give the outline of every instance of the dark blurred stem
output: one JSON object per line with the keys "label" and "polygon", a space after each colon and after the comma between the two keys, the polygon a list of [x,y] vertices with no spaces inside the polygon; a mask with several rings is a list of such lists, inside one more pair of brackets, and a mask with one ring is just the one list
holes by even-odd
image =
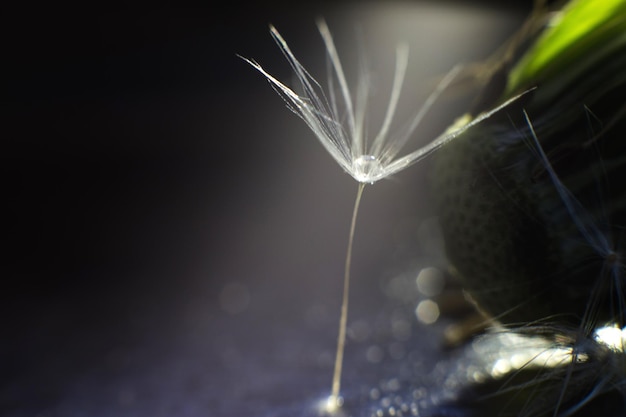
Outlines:
{"label": "dark blurred stem", "polygon": [[336,355],[331,394],[330,403],[336,406],[341,406],[341,400],[339,395],[340,391],[341,376],[344,350],[345,346],[349,295],[350,273],[353,242],[357,215],[362,195],[365,185],[364,183],[359,183],[352,216],[345,264],[343,296],[341,311]]}

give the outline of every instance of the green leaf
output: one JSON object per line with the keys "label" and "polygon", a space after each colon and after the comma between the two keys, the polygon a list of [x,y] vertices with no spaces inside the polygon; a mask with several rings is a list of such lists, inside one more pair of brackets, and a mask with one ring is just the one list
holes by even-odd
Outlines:
{"label": "green leaf", "polygon": [[552,18],[549,26],[510,72],[505,97],[534,85],[550,81],[551,89],[555,88],[557,92],[598,61],[626,45],[626,0],[572,0]]}

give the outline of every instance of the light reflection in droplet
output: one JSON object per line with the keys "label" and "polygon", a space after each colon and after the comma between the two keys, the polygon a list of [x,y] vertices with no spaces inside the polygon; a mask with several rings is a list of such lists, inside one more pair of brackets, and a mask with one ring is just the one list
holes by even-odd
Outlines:
{"label": "light reflection in droplet", "polygon": [[419,321],[425,324],[431,324],[435,323],[438,319],[440,314],[439,308],[437,303],[431,300],[427,299],[420,302],[417,307],[415,311],[416,316]]}
{"label": "light reflection in droplet", "polygon": [[354,177],[360,182],[372,182],[372,179],[376,180],[375,179],[380,176],[381,172],[383,171],[383,167],[380,161],[375,156],[371,155],[362,155],[353,160],[352,169],[354,173]]}

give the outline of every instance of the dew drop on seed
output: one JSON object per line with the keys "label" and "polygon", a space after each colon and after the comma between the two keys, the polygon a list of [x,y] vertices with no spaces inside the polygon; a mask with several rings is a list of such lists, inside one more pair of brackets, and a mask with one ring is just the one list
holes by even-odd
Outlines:
{"label": "dew drop on seed", "polygon": [[381,162],[373,155],[362,155],[353,160],[353,169],[356,179],[361,182],[370,182],[378,177],[382,173],[383,169]]}

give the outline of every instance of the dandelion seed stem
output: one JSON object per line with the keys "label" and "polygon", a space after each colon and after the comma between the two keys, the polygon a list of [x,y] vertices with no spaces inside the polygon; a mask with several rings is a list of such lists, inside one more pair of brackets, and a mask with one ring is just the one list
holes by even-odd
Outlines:
{"label": "dandelion seed stem", "polygon": [[362,195],[365,185],[364,183],[359,183],[353,211],[349,235],[345,264],[343,296],[341,310],[336,356],[332,384],[330,403],[335,404],[339,406],[341,403],[339,395],[342,369],[343,357],[345,345],[348,309],[351,260],[356,221]]}

